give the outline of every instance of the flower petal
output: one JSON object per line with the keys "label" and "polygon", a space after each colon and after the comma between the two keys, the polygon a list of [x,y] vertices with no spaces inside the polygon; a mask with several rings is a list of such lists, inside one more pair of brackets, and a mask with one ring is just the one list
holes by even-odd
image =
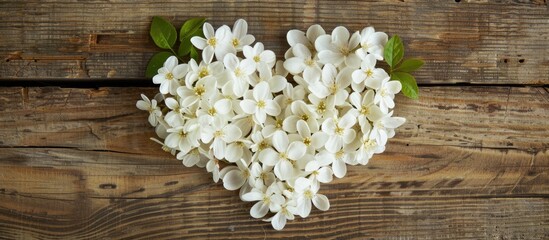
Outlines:
{"label": "flower petal", "polygon": [[264,164],[268,166],[275,166],[279,160],[279,155],[276,151],[271,148],[266,148],[268,149],[265,149],[259,153],[259,160]]}
{"label": "flower petal", "polygon": [[234,125],[230,124],[229,124],[224,127],[223,126],[223,131],[224,135],[222,137],[223,140],[228,143],[234,142],[242,136],[242,133],[240,129]]}
{"label": "flower petal", "polygon": [[226,173],[223,178],[223,186],[228,190],[236,190],[243,186],[244,184],[247,179],[243,177],[242,173],[238,170],[233,170]]}
{"label": "flower petal", "polygon": [[321,194],[316,194],[313,198],[312,200],[314,205],[320,210],[322,211],[326,211],[329,210],[330,206],[329,200],[328,199],[325,195]]}
{"label": "flower petal", "polygon": [[293,160],[298,160],[304,156],[307,150],[307,147],[303,142],[299,141],[295,141],[289,144],[287,153],[288,157],[289,158]]}
{"label": "flower petal", "polygon": [[289,142],[288,136],[285,132],[281,131],[278,131],[274,133],[272,137],[272,143],[275,149],[279,152],[286,152]]}
{"label": "flower petal", "polygon": [[344,177],[347,171],[347,169],[346,165],[344,161],[340,159],[336,159],[332,164],[332,168],[335,176],[339,178],[340,178]]}
{"label": "flower petal", "polygon": [[333,179],[333,172],[331,168],[329,167],[323,167],[318,170],[317,180],[323,183],[328,183],[332,181]]}
{"label": "flower petal", "polygon": [[274,215],[274,216],[271,220],[271,224],[275,230],[282,230],[284,227],[287,221],[285,215],[281,212],[283,211],[279,211],[278,213]]}
{"label": "flower petal", "polygon": [[261,218],[265,216],[268,213],[269,209],[269,205],[264,204],[262,201],[255,203],[254,205],[250,210],[250,215],[255,218]]}
{"label": "flower petal", "polygon": [[257,103],[254,101],[249,99],[245,99],[240,102],[240,106],[245,113],[249,114],[253,114],[255,113],[257,108],[256,109]]}

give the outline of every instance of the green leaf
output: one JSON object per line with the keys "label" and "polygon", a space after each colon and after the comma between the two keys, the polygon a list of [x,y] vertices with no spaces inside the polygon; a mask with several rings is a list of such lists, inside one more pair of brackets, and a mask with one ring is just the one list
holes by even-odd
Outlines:
{"label": "green leaf", "polygon": [[402,85],[402,93],[406,96],[412,99],[418,99],[419,95],[419,90],[415,79],[411,74],[404,72],[393,72],[391,78],[399,81]]}
{"label": "green leaf", "polygon": [[150,35],[157,46],[164,49],[172,49],[176,41],[177,37],[177,32],[175,28],[171,23],[160,17],[154,16],[152,21],[150,31]]}
{"label": "green leaf", "polygon": [[181,41],[181,43],[178,50],[178,54],[181,58],[182,57],[186,56],[190,54],[191,48],[193,48],[193,46],[190,40],[190,38],[182,38]]}
{"label": "green leaf", "polygon": [[190,53],[190,57],[194,59],[198,62],[200,62],[201,58],[201,57],[198,53],[197,49],[195,47],[191,47]]}
{"label": "green leaf", "polygon": [[387,43],[384,49],[384,58],[387,63],[391,68],[395,68],[402,59],[404,54],[404,47],[402,42],[399,36],[398,35],[394,35]]}
{"label": "green leaf", "polygon": [[394,68],[395,71],[406,72],[410,73],[418,69],[423,66],[424,62],[422,60],[418,59],[405,59],[395,70]]}
{"label": "green leaf", "polygon": [[191,37],[199,35],[202,31],[202,27],[206,20],[205,18],[191,18],[186,21],[183,25],[180,30],[180,40],[182,41],[187,38],[190,39]]}
{"label": "green leaf", "polygon": [[152,56],[152,57],[149,61],[146,71],[145,75],[150,78],[157,74],[158,69],[162,67],[167,58],[173,55],[171,52],[159,52]]}

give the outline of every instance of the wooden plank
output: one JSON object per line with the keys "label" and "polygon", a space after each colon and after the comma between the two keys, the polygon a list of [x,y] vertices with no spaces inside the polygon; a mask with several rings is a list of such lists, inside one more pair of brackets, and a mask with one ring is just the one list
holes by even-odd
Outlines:
{"label": "wooden plank", "polygon": [[199,238],[304,238],[390,238],[395,237],[449,239],[480,238],[543,239],[549,236],[548,208],[549,204],[549,161],[548,140],[549,92],[543,87],[423,87],[419,101],[397,98],[397,114],[408,117],[408,121],[391,141],[385,153],[376,157],[366,166],[350,166],[347,178],[325,185],[320,189],[332,200],[332,209],[327,212],[314,211],[310,218],[292,221],[283,232],[275,232],[269,225],[248,216],[250,204],[240,202],[236,192],[226,191],[201,169],[185,167],[147,139],[154,134],[146,122],[146,114],[135,109],[134,105],[141,92],[153,95],[155,88],[113,88],[85,89],[53,88],[0,88],[0,131],[3,137],[0,142],[0,235],[9,238]]}
{"label": "wooden plank", "polygon": [[[339,179],[328,185],[323,185],[322,190],[327,193],[336,193],[344,195],[359,193],[366,196],[391,198],[395,196],[405,196],[416,197],[423,196],[498,197],[521,196],[549,196],[549,152],[530,153],[514,150],[484,149],[442,146],[410,146],[400,143],[391,143],[384,154],[375,156],[367,166],[350,166],[346,179]],[[223,189],[221,185],[213,183],[210,175],[200,168],[186,168],[169,154],[158,151],[153,152],[148,155],[124,153],[115,153],[57,148],[14,148],[0,150],[1,192],[9,195],[32,196],[47,199],[72,200],[82,194],[95,198],[153,198],[166,197],[185,198],[187,191],[205,188],[216,188]]]}
{"label": "wooden plank", "polygon": [[190,194],[184,199],[167,198],[149,199],[90,199],[82,198],[66,202],[0,195],[1,203],[17,201],[13,208],[0,207],[0,234],[9,239],[45,238],[50,239],[152,239],[317,239],[321,238],[354,239],[378,238],[389,239],[409,238],[414,239],[547,239],[549,231],[548,213],[549,201],[545,198],[458,198],[434,199],[430,197],[414,198],[373,198],[359,194],[347,195],[333,194],[332,210],[325,212],[314,211],[307,219],[298,218],[288,223],[283,231],[275,231],[269,224],[248,216],[248,210],[251,204],[241,202],[236,195],[229,196],[224,192],[205,189]]}
{"label": "wooden plank", "polygon": [[[152,97],[157,90],[153,88],[112,88],[84,89],[48,87],[46,88],[0,88],[0,109],[4,114],[0,115],[1,130],[3,137],[0,141],[0,146],[19,147],[68,147],[91,150],[102,150],[145,154],[158,146],[149,143],[147,139],[155,135],[146,120],[146,113],[137,109],[134,104],[140,97],[140,92]],[[549,121],[549,92],[543,87],[422,87],[420,100],[414,101],[399,95],[396,100],[397,104],[395,115],[404,116],[408,119],[403,127],[398,129],[398,138],[392,141],[413,145],[424,144],[433,145],[517,149],[530,152],[544,152],[549,146]]]}
{"label": "wooden plank", "polygon": [[61,0],[49,1],[33,0],[23,1],[9,0],[0,5],[0,19],[3,23],[0,27],[0,56],[5,59],[0,64],[0,79],[95,78],[142,79],[147,60],[155,50],[147,33],[152,16],[158,15],[168,18],[179,26],[186,18],[198,16],[207,17],[214,25],[231,24],[238,18],[246,18],[249,23],[249,31],[280,57],[286,48],[285,33],[292,28],[304,29],[313,23],[319,23],[329,29],[341,24],[357,31],[365,25],[373,25],[379,30],[402,36],[406,42],[409,55],[425,59],[427,64],[416,74],[420,83],[453,83],[458,82],[492,84],[549,84],[549,12],[546,1],[431,1],[425,0],[403,1],[331,1],[327,0],[291,1],[229,1],[221,2],[208,0],[185,2],[170,0],[160,3],[145,1],[85,1]]}

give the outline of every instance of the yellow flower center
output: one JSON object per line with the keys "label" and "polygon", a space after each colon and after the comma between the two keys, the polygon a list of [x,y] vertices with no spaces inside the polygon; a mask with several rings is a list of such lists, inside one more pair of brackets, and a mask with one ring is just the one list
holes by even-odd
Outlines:
{"label": "yellow flower center", "polygon": [[283,159],[287,159],[287,156],[285,152],[281,152],[280,154],[279,152],[279,158]]}
{"label": "yellow flower center", "polygon": [[208,111],[208,114],[211,116],[215,116],[216,114],[216,109],[212,107],[212,109],[211,107]]}
{"label": "yellow flower center", "polygon": [[316,62],[312,59],[310,58],[306,60],[305,61],[305,65],[309,66],[313,66],[315,63]]}
{"label": "yellow flower center", "polygon": [[179,135],[181,138],[185,138],[187,134],[186,132],[182,131],[181,132],[180,130]]}
{"label": "yellow flower center", "polygon": [[302,120],[307,121],[308,121],[309,117],[307,114],[303,114],[301,117]]}
{"label": "yellow flower center", "polygon": [[173,80],[174,79],[174,75],[170,72],[171,73],[167,73],[165,76],[166,79],[169,80]]}
{"label": "yellow flower center", "polygon": [[331,93],[331,94],[335,94],[338,90],[339,87],[338,86],[336,83],[332,83],[329,88]]}
{"label": "yellow flower center", "polygon": [[360,114],[365,115],[369,114],[370,113],[370,109],[369,106],[363,105],[362,106],[360,112]]}
{"label": "yellow flower center", "polygon": [[313,198],[313,193],[309,190],[307,190],[303,193],[306,198],[311,199]]}
{"label": "yellow flower center", "polygon": [[257,107],[261,109],[265,108],[266,104],[263,100],[261,100],[257,102]]}
{"label": "yellow flower center", "polygon": [[214,134],[215,137],[222,137],[224,135],[223,132],[218,130],[218,132],[217,130]]}
{"label": "yellow flower center", "polygon": [[326,109],[326,105],[324,101],[323,101],[319,102],[319,103],[317,107],[317,112],[322,114],[323,113],[324,113]]}
{"label": "yellow flower center", "polygon": [[253,60],[256,62],[260,62],[261,58],[260,60],[260,57],[257,55],[253,57]]}
{"label": "yellow flower center", "polygon": [[368,76],[366,77],[371,77],[373,75],[373,71],[370,69],[369,69],[365,71],[365,74]]}
{"label": "yellow flower center", "polygon": [[267,148],[268,147],[270,146],[264,141],[262,141],[259,145],[259,150],[262,150]]}
{"label": "yellow flower center", "polygon": [[341,47],[340,46],[339,51],[345,56],[349,55],[350,51],[348,47],[344,46],[345,47]]}
{"label": "yellow flower center", "polygon": [[233,46],[236,47],[240,44],[239,39],[235,38],[233,38],[232,43]]}
{"label": "yellow flower center", "polygon": [[199,71],[199,78],[203,78],[209,75],[209,71],[208,70],[206,67],[202,67]]}
{"label": "yellow flower center", "polygon": [[339,150],[335,155],[337,159],[339,159],[343,157],[344,155],[345,154],[343,150]]}
{"label": "yellow flower center", "polygon": [[215,47],[217,42],[216,38],[214,37],[209,39],[208,38],[207,43],[208,45],[213,46]]}
{"label": "yellow flower center", "polygon": [[310,137],[307,137],[303,139],[303,143],[307,146],[309,146],[311,144],[311,140]]}
{"label": "yellow flower center", "polygon": [[241,77],[242,76],[242,72],[240,68],[237,67],[234,71],[235,76],[237,77]]}
{"label": "yellow flower center", "polygon": [[277,119],[276,122],[275,127],[278,129],[282,128],[283,122],[282,120]]}
{"label": "yellow flower center", "polygon": [[204,86],[202,85],[198,85],[200,86],[196,86],[194,89],[195,96],[196,95],[200,97],[206,92],[204,91],[206,91]]}
{"label": "yellow flower center", "polygon": [[384,97],[387,95],[387,92],[385,88],[384,88],[380,90],[380,95]]}
{"label": "yellow flower center", "polygon": [[343,135],[344,129],[336,125],[335,132],[335,133],[339,135]]}

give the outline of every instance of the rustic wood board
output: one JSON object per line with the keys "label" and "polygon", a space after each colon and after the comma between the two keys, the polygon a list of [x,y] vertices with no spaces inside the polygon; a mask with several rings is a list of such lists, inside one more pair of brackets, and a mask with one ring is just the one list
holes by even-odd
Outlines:
{"label": "rustic wood board", "polygon": [[332,201],[332,210],[327,212],[314,211],[310,218],[292,221],[283,232],[273,231],[269,224],[251,218],[248,213],[250,205],[239,200],[236,192],[225,191],[220,184],[212,183],[211,178],[203,169],[183,167],[180,162],[147,139],[155,133],[147,126],[145,113],[135,109],[134,105],[141,92],[152,94],[155,88],[112,88],[90,89],[66,88],[0,88],[1,131],[4,136],[0,150],[0,223],[0,232],[9,238],[191,238],[313,238],[388,238],[402,236],[413,238],[494,238],[543,239],[549,237],[549,145],[549,93],[544,87],[423,87],[421,99],[416,102],[399,96],[397,114],[406,116],[408,120],[388,146],[384,154],[376,157],[366,166],[352,166],[347,177],[324,186],[322,190]]}
{"label": "rustic wood board", "polygon": [[[0,1],[0,177],[0,239],[323,239],[549,239],[549,3],[545,0],[405,0],[349,1],[310,0],[304,1],[201,1],[59,0]],[[157,91],[152,85],[143,75],[148,58],[156,51],[147,33],[152,16],[164,16],[178,26],[190,17],[206,17],[216,26],[231,24],[238,18],[248,19],[250,32],[281,57],[286,48],[285,33],[291,28],[303,29],[318,22],[329,30],[341,24],[355,31],[369,24],[390,34],[398,34],[405,40],[407,55],[423,58],[427,64],[416,75],[420,84],[420,100],[414,101],[398,96],[396,114],[408,120],[391,141],[385,153],[374,157],[367,166],[351,166],[346,177],[323,186],[321,191],[330,198],[332,206],[329,212],[313,211],[310,217],[289,222],[283,231],[274,231],[269,224],[249,217],[250,204],[239,201],[237,193],[226,190],[200,168],[187,168],[148,139],[155,134],[146,121],[146,114],[134,108],[141,92],[151,96]]]}
{"label": "rustic wood board", "polygon": [[501,1],[402,0],[364,1],[342,1],[320,0],[296,1],[186,1],[170,0],[161,2],[128,0],[124,1],[26,0],[11,0],[0,3],[0,55],[5,60],[0,62],[0,79],[7,80],[28,79],[99,78],[122,79],[135,78],[142,79],[148,58],[156,51],[148,35],[151,16],[164,16],[179,26],[186,18],[199,16],[206,17],[216,26],[233,23],[238,18],[246,18],[249,23],[249,31],[268,48],[274,50],[280,58],[287,47],[284,34],[290,29],[305,29],[312,24],[319,23],[329,30],[340,24],[356,31],[369,24],[390,34],[400,34],[406,43],[408,55],[423,58],[427,64],[417,74],[419,83],[452,83],[456,82],[490,84],[549,84],[549,15],[547,2],[543,0]]}

